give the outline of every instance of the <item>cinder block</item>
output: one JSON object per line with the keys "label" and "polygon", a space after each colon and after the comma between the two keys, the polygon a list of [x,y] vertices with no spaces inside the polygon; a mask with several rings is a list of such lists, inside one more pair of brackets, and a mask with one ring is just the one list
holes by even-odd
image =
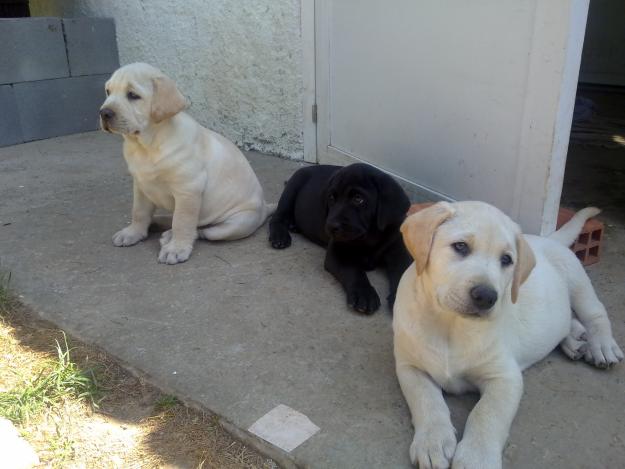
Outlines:
{"label": "cinder block", "polygon": [[18,18],[14,19],[0,19],[0,42],[1,46],[0,59],[0,84],[4,84],[49,79],[69,76],[69,72],[61,21],[57,18]]}
{"label": "cinder block", "polygon": [[0,87],[0,146],[6,146],[24,142],[21,130],[18,109],[13,89],[11,85],[4,85]]}
{"label": "cinder block", "polygon": [[63,19],[63,23],[66,41],[70,72],[70,76],[77,76],[99,74],[109,74],[119,68],[119,62],[114,19],[110,18],[74,18],[72,19]]}
{"label": "cinder block", "polygon": [[[587,266],[599,262],[600,258],[601,245],[604,229],[604,224],[596,219],[592,218],[587,220],[582,230],[577,239],[571,248],[583,265]],[[560,208],[558,215],[557,228],[559,228],[573,217],[575,211],[565,208]]]}
{"label": "cinder block", "polygon": [[18,107],[20,111],[20,119],[24,140],[29,141],[94,130],[98,129],[98,111],[105,97],[103,88],[109,74],[79,77],[74,77],[17,84],[13,86]]}

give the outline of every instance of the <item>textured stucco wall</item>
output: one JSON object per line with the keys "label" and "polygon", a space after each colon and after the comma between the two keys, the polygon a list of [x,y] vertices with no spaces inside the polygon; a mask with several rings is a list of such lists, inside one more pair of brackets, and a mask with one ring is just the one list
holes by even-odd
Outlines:
{"label": "textured stucco wall", "polygon": [[297,158],[303,158],[302,51],[300,20],[300,0],[31,0],[32,15],[73,17],[80,16],[113,17],[116,21],[120,62],[124,64],[137,61],[144,61],[155,65],[176,80],[182,92],[193,102],[188,112],[203,124],[225,135],[242,147]]}

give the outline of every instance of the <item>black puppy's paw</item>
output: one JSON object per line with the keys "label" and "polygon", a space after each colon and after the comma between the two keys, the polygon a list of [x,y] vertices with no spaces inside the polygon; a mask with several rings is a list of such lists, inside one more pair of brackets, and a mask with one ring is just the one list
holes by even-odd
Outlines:
{"label": "black puppy's paw", "polygon": [[288,230],[285,226],[279,225],[275,225],[270,227],[270,232],[269,241],[272,247],[276,249],[285,249],[291,245],[291,237]]}
{"label": "black puppy's paw", "polygon": [[375,289],[369,284],[360,285],[353,288],[347,292],[347,301],[348,305],[358,312],[369,315],[375,312],[380,306],[380,299]]}

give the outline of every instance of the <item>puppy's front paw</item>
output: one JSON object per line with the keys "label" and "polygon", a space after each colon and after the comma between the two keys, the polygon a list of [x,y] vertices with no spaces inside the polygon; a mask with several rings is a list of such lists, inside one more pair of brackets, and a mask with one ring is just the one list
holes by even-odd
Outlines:
{"label": "puppy's front paw", "polygon": [[437,426],[425,428],[416,432],[410,447],[410,457],[412,464],[417,465],[421,469],[445,469],[449,468],[456,448],[456,438],[454,428],[448,425],[437,425]]}
{"label": "puppy's front paw", "polygon": [[363,284],[352,288],[347,293],[347,304],[358,312],[365,314],[373,314],[380,306],[380,300],[378,295],[374,288],[369,284]]}
{"label": "puppy's front paw", "polygon": [[451,469],[502,469],[502,458],[501,451],[497,448],[490,445],[488,441],[472,441],[464,439],[457,445]]}
{"label": "puppy's front paw", "polygon": [[159,263],[163,263],[171,265],[187,261],[190,256],[192,249],[192,245],[181,245],[173,241],[170,241],[161,248],[158,258]]}
{"label": "puppy's front paw", "polygon": [[270,226],[270,230],[269,241],[271,245],[274,249],[283,249],[289,247],[291,244],[291,237],[288,230],[284,225],[277,224]]}
{"label": "puppy's front paw", "polygon": [[134,245],[143,240],[147,237],[147,233],[143,231],[137,230],[134,226],[130,225],[114,234],[112,238],[112,242],[115,246],[120,247],[125,247]]}
{"label": "puppy's front paw", "polygon": [[593,336],[591,335],[588,339],[588,345],[585,350],[584,355],[585,361],[599,368],[606,368],[623,360],[624,356],[623,352],[613,338],[609,335],[605,337]]}

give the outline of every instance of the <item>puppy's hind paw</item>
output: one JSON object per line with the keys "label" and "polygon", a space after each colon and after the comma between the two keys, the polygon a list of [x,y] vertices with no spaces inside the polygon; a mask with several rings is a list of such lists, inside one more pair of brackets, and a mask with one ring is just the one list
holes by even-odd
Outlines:
{"label": "puppy's hind paw", "polygon": [[560,343],[560,347],[562,351],[569,359],[574,360],[578,360],[584,357],[588,347],[588,344],[586,340],[579,340],[573,336],[569,335]]}
{"label": "puppy's hind paw", "polygon": [[286,227],[280,225],[278,226],[275,225],[270,227],[270,232],[269,241],[271,245],[274,249],[285,249],[291,245],[291,237]]}
{"label": "puppy's hind paw", "polygon": [[378,295],[374,288],[369,284],[357,286],[347,292],[347,304],[359,313],[368,314],[374,313],[380,306],[380,300]]}

